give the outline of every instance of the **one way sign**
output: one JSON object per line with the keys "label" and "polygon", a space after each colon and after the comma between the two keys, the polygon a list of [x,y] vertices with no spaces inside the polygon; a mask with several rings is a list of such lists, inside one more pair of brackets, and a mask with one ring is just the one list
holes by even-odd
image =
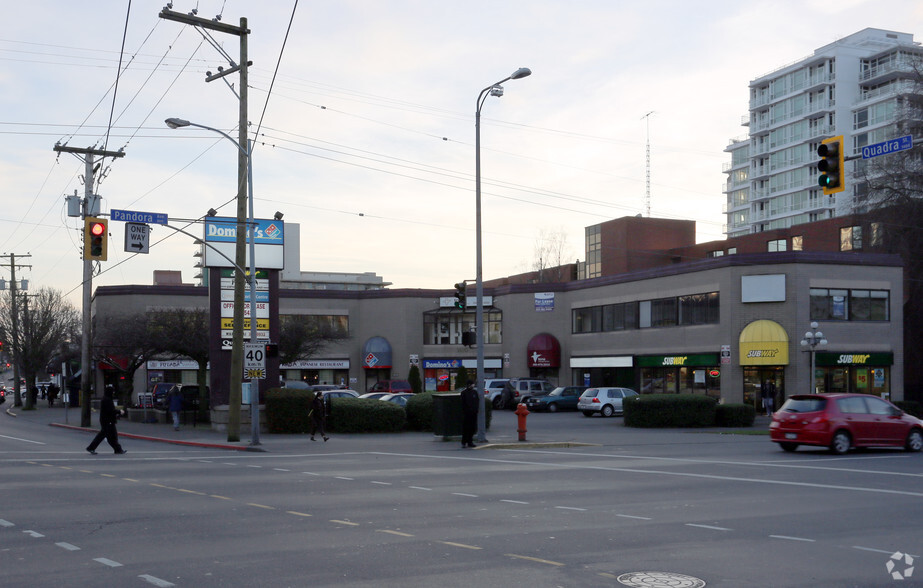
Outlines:
{"label": "one way sign", "polygon": [[125,228],[125,252],[134,253],[149,253],[149,241],[150,225],[142,223],[126,223]]}

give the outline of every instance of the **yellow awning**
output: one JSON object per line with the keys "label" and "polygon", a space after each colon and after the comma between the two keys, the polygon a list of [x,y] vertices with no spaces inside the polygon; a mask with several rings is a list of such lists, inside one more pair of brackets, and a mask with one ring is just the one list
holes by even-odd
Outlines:
{"label": "yellow awning", "polygon": [[789,339],[784,327],[773,321],[764,319],[755,321],[747,325],[742,331],[739,338],[740,365],[744,366],[751,365],[789,365]]}

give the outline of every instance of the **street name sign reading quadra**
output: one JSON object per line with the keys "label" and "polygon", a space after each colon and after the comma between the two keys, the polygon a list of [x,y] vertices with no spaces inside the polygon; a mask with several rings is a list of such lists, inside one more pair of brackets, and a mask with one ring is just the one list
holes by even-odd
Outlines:
{"label": "street name sign reading quadra", "polygon": [[913,148],[913,140],[912,135],[907,135],[895,139],[891,139],[886,141],[866,146],[862,148],[862,155],[863,159],[868,159]]}

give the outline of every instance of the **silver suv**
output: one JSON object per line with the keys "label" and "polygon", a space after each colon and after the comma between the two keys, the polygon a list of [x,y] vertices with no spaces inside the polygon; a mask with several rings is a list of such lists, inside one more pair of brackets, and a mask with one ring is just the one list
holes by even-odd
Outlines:
{"label": "silver suv", "polygon": [[497,402],[505,384],[510,379],[506,378],[494,378],[490,379],[485,379],[484,384],[484,388],[485,402],[490,402],[495,407],[497,406]]}
{"label": "silver suv", "polygon": [[519,403],[524,403],[530,397],[534,395],[542,395],[550,393],[555,387],[546,380],[525,378],[515,378],[509,380],[503,387],[502,392],[494,402],[494,407],[500,409],[515,410]]}
{"label": "silver suv", "polygon": [[623,399],[639,395],[633,389],[618,387],[592,387],[583,392],[578,402],[577,409],[588,417],[598,413],[605,417],[610,417],[615,414],[623,414]]}

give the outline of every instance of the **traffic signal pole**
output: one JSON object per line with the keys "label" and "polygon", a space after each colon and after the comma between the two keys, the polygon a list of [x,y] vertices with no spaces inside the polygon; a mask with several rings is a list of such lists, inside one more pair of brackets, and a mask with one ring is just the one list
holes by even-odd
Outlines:
{"label": "traffic signal pole", "polygon": [[[91,427],[90,392],[91,376],[96,373],[91,364],[90,349],[90,342],[93,259],[83,259],[82,325],[81,350],[81,389],[80,393],[81,427]],[[72,148],[65,145],[56,144],[53,150],[59,153],[65,152],[73,154],[84,161],[85,165],[84,183],[85,189],[81,219],[84,224],[86,216],[98,213],[98,197],[94,190],[97,167],[95,156],[119,158],[125,155],[124,150],[113,151],[91,148]],[[90,243],[84,243],[84,248],[89,247]]]}

